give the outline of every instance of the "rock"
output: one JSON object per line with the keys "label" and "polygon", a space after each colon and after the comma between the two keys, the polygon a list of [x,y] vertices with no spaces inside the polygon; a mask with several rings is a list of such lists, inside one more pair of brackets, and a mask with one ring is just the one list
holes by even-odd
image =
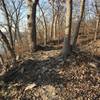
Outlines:
{"label": "rock", "polygon": [[39,92],[35,91],[34,94],[36,97],[39,97]]}
{"label": "rock", "polygon": [[94,63],[90,62],[89,64],[91,67],[96,68],[97,65]]}
{"label": "rock", "polygon": [[16,60],[19,60],[20,58],[20,56],[18,54],[16,57]]}
{"label": "rock", "polygon": [[36,87],[36,84],[34,83],[30,84],[25,88],[25,91],[30,90],[35,87]]}
{"label": "rock", "polygon": [[60,57],[56,60],[58,60],[58,62],[63,62],[63,58]]}

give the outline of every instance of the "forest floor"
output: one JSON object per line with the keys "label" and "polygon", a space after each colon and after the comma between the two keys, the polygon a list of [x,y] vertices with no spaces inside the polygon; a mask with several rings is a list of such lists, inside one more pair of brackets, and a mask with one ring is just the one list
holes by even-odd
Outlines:
{"label": "forest floor", "polygon": [[100,100],[100,40],[97,40],[96,42],[85,45],[73,51],[72,55],[68,57],[68,59],[64,63],[61,51],[62,44],[58,46],[54,46],[54,48],[53,49],[45,50],[40,50],[33,54],[33,56],[29,57],[24,57],[24,60],[19,61],[15,67],[5,72],[0,81],[0,100]]}

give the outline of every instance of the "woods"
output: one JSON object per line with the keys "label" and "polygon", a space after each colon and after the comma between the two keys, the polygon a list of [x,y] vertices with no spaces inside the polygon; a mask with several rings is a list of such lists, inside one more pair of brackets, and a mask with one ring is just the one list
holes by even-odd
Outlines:
{"label": "woods", "polygon": [[0,96],[0,100],[89,100],[99,100],[100,96],[100,85],[99,87],[100,79],[100,0],[0,0]]}

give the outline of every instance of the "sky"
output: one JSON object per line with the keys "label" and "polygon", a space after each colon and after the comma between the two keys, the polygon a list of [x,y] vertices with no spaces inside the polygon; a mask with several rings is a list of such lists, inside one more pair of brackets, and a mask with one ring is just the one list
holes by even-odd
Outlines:
{"label": "sky", "polygon": [[[20,25],[22,28],[22,29],[26,27],[27,25],[28,24],[24,22],[27,22],[27,8],[26,7],[20,11],[24,12],[23,13],[22,17],[23,17],[22,21],[21,21]],[[48,4],[48,0],[39,0],[39,2],[41,6],[42,7],[48,6],[46,7],[50,6]],[[0,23],[3,22],[5,22],[4,17],[5,16],[2,16],[1,10],[0,12]],[[89,3],[87,4],[89,5],[94,1],[92,0],[85,0]],[[37,16],[39,16],[39,11],[37,11]],[[88,6],[90,8],[88,9],[92,9],[92,7]],[[47,14],[48,13],[50,12],[46,10]],[[7,0],[9,2],[12,0]],[[18,3],[18,0],[14,0],[17,1]],[[25,27],[22,27],[23,26]]]}

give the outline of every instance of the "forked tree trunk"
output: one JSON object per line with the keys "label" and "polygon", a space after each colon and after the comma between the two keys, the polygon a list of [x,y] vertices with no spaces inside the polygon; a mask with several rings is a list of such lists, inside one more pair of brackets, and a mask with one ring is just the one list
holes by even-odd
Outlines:
{"label": "forked tree trunk", "polygon": [[79,32],[80,26],[83,16],[85,5],[85,0],[81,0],[80,7],[80,16],[77,24],[73,38],[72,43],[72,47],[75,47],[77,40]]}
{"label": "forked tree trunk", "polygon": [[33,52],[36,50],[37,43],[36,40],[36,8],[39,0],[33,0],[35,1],[29,0],[27,0],[28,6],[28,13],[27,17],[28,21],[28,29],[29,37],[29,41],[30,51]]}
{"label": "forked tree trunk", "polygon": [[66,7],[67,5],[66,14],[66,26],[64,38],[64,46],[63,51],[64,49],[63,53],[64,51],[63,57],[64,55],[64,59],[66,59],[70,53],[71,51],[70,39],[71,37],[71,30],[72,16],[72,0],[66,0]]}

